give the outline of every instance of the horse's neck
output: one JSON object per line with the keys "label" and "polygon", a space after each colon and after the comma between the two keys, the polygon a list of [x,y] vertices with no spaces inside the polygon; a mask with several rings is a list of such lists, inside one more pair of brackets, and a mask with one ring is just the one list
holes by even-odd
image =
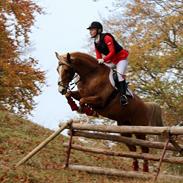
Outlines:
{"label": "horse's neck", "polygon": [[75,69],[79,76],[82,77],[86,77],[99,71],[99,65],[98,65],[94,62],[92,63],[91,61],[79,60],[79,59],[75,62],[74,66],[75,64]]}

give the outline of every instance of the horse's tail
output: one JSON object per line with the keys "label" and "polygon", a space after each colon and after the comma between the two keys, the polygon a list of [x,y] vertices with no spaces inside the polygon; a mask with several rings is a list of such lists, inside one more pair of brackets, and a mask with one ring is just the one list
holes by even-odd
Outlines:
{"label": "horse's tail", "polygon": [[164,126],[164,124],[162,118],[162,111],[160,105],[156,104],[158,103],[150,102],[146,102],[146,104],[148,108],[148,114],[150,119],[149,120],[149,126]]}

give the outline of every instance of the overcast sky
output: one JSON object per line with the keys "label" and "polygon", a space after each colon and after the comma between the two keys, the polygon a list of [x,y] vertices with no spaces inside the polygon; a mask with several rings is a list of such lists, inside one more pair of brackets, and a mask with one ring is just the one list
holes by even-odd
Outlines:
{"label": "overcast sky", "polygon": [[40,96],[35,99],[38,104],[36,108],[33,112],[33,116],[28,118],[41,125],[51,129],[57,129],[59,122],[69,119],[75,116],[76,112],[72,112],[69,106],[66,101],[65,97],[61,95],[58,91],[57,85],[58,77],[56,70],[57,64],[57,60],[55,56],[55,51],[62,53],[77,51],[87,52],[87,48],[85,48],[87,39],[89,37],[89,33],[86,29],[92,21],[101,21],[101,17],[108,16],[110,12],[104,7],[111,6],[112,0],[101,0],[97,2],[93,2],[92,0],[41,0],[37,1],[45,10],[47,14],[45,15],[37,16],[37,20],[36,25],[33,29],[31,36],[31,38],[33,45],[33,50],[30,54],[37,58],[39,61],[40,68],[46,71],[46,74],[48,87],[44,87],[43,92]]}

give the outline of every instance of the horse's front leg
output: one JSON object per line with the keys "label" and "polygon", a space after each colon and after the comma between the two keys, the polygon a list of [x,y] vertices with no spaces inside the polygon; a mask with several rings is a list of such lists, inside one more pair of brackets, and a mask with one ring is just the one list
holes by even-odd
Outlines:
{"label": "horse's front leg", "polygon": [[67,98],[71,97],[78,101],[82,98],[81,97],[78,90],[74,91],[68,91],[65,95],[66,99]]}
{"label": "horse's front leg", "polygon": [[73,99],[73,98],[79,101],[81,97],[80,96],[79,92],[77,91],[71,91],[73,92],[70,91],[66,93],[65,96],[67,100],[67,101],[70,106],[73,112],[74,111],[78,111],[79,109],[79,108]]}
{"label": "horse's front leg", "polygon": [[86,104],[91,105],[97,107],[103,107],[104,106],[104,102],[100,96],[91,96],[87,97],[84,97],[80,99],[80,105],[82,106]]}

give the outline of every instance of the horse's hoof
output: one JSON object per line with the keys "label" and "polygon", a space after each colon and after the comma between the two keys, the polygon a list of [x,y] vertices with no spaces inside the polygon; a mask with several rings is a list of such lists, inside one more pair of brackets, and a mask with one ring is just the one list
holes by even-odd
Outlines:
{"label": "horse's hoof", "polygon": [[95,111],[94,110],[93,116],[95,117],[99,117],[99,114]]}
{"label": "horse's hoof", "polygon": [[79,102],[79,105],[83,107],[85,105],[84,101],[85,100],[81,98]]}
{"label": "horse's hoof", "polygon": [[133,167],[133,171],[139,171],[139,168],[137,167]]}
{"label": "horse's hoof", "polygon": [[149,172],[149,169],[147,164],[143,164],[143,172]]}
{"label": "horse's hoof", "polygon": [[134,161],[133,162],[133,169],[134,171],[138,171],[139,170],[138,161],[136,160]]}

